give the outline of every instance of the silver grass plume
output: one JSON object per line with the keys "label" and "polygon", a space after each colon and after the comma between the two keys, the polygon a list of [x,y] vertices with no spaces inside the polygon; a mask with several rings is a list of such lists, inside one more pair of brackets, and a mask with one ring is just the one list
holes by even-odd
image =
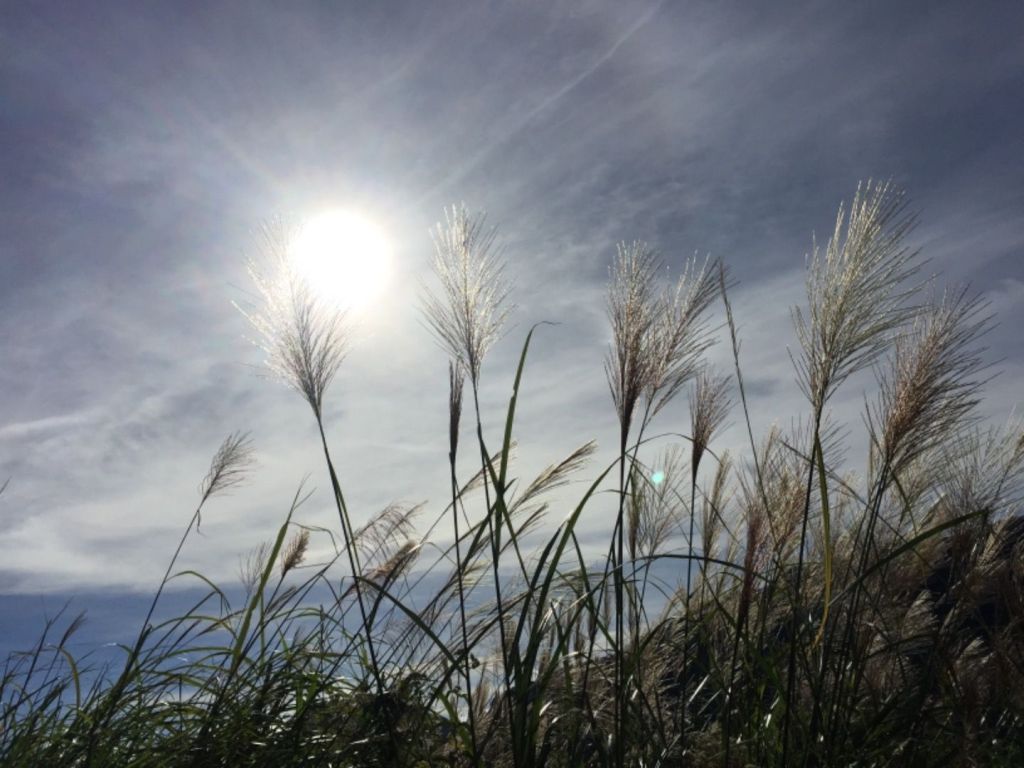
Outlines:
{"label": "silver grass plume", "polygon": [[303,528],[292,537],[282,552],[280,558],[280,565],[281,575],[283,576],[293,569],[299,566],[303,561],[307,552],[310,538],[310,533],[308,529]]}
{"label": "silver grass plume", "polygon": [[364,553],[364,563],[384,560],[388,558],[393,548],[415,535],[415,519],[422,511],[424,504],[407,505],[396,503],[391,503],[354,533],[354,540]]}
{"label": "silver grass plume", "polygon": [[661,262],[656,251],[644,242],[618,244],[616,258],[611,269],[607,298],[607,310],[612,329],[612,344],[605,361],[606,374],[623,435],[628,435],[638,403],[645,402],[645,418],[650,418],[666,406],[698,369],[701,355],[713,343],[708,335],[704,317],[718,290],[715,280],[716,266],[705,261],[699,268],[695,259],[689,260],[674,286],[661,294],[657,293],[656,281]]}
{"label": "silver grass plume", "polygon": [[724,511],[729,498],[727,494],[729,477],[732,467],[732,459],[727,450],[721,456],[713,479],[710,493],[705,496],[702,507],[701,529],[701,536],[703,559],[703,570],[706,579],[709,558],[713,557],[716,551],[719,534],[724,526],[728,535],[733,535],[724,524]]}
{"label": "silver grass plume", "polygon": [[449,459],[454,464],[458,446],[459,430],[463,404],[464,370],[461,363],[449,361],[449,368]]}
{"label": "silver grass plume", "polygon": [[200,522],[199,511],[208,499],[215,495],[225,492],[243,482],[249,469],[254,462],[252,444],[247,433],[236,432],[229,435],[222,443],[213,457],[207,474],[199,487],[201,500],[197,514],[197,527]]}
{"label": "silver grass plume", "polygon": [[644,396],[652,417],[671,401],[685,383],[695,375],[702,355],[713,343],[706,326],[705,314],[719,291],[716,279],[717,262],[710,263],[707,258],[699,268],[695,257],[687,262],[674,287],[663,295],[656,306],[653,325],[647,346],[650,359]]}
{"label": "silver grass plume", "polygon": [[369,571],[367,578],[386,587],[390,585],[412,566],[421,551],[421,544],[413,539],[403,543],[394,550],[387,559]]}
{"label": "silver grass plume", "polygon": [[[814,457],[824,460],[817,447],[819,429],[827,401],[847,378],[875,361],[888,349],[893,335],[915,312],[906,303],[917,287],[906,287],[908,279],[917,271],[916,254],[903,243],[916,222],[914,216],[906,213],[905,197],[888,183],[877,184],[870,182],[857,188],[847,217],[841,204],[832,235],[822,255],[815,242],[808,265],[806,282],[808,305],[806,314],[798,307],[791,311],[802,353],[795,361],[798,384],[812,405],[814,448],[808,470],[799,538],[791,627],[795,634],[800,616],[802,579],[814,470]],[[782,763],[788,760],[790,724],[796,667],[796,643],[790,644],[782,732]],[[831,550],[826,548],[826,571],[831,567]],[[823,517],[823,525],[829,525],[828,517]],[[826,576],[826,596],[830,584]]]}
{"label": "silver grass plume", "polygon": [[247,596],[252,596],[260,582],[270,554],[271,548],[270,543],[262,542],[249,550],[247,554],[239,559],[239,576]]}
{"label": "silver grass plume", "polygon": [[940,488],[949,505],[954,509],[963,511],[985,509],[995,511],[1016,510],[1024,494],[1024,444],[1022,424],[1014,417],[1001,427],[967,430],[944,445],[939,457],[943,473]]}
{"label": "silver grass plume", "polygon": [[283,218],[264,225],[260,231],[263,260],[249,262],[248,270],[260,296],[262,306],[259,310],[247,311],[236,303],[237,307],[261,336],[259,343],[267,355],[266,364],[271,372],[300,393],[310,406],[318,420],[322,417],[323,396],[334,378],[348,350],[349,334],[345,310],[316,299],[305,279],[297,273],[288,254],[288,248],[298,228]]}
{"label": "silver grass plume", "polygon": [[806,283],[808,306],[806,312],[798,307],[791,311],[802,351],[796,362],[799,384],[818,414],[828,399],[846,378],[874,362],[887,348],[891,335],[912,316],[912,310],[904,304],[917,288],[906,287],[906,281],[917,272],[916,253],[905,245],[905,239],[916,223],[916,217],[907,213],[904,196],[889,183],[868,183],[857,187],[848,216],[840,205],[832,235],[823,253],[815,244],[808,265]]}
{"label": "silver grass plume", "polygon": [[650,359],[647,353],[650,334],[655,321],[654,306],[654,284],[657,268],[657,254],[644,243],[635,240],[632,244],[620,243],[617,247],[617,257],[611,269],[607,301],[607,309],[612,329],[612,344],[605,362],[606,373],[624,441],[629,432],[637,404],[647,388],[650,368]]}
{"label": "silver grass plume", "polygon": [[766,515],[759,505],[748,511],[746,522],[746,538],[744,546],[744,553],[742,583],[737,611],[736,623],[740,627],[744,626],[749,613],[753,598],[754,575],[763,572],[764,561],[764,540],[763,529]]}
{"label": "silver grass plume", "polygon": [[488,350],[500,336],[506,319],[514,307],[508,301],[510,287],[505,275],[505,265],[496,241],[496,230],[486,226],[484,214],[470,215],[464,205],[445,210],[445,221],[438,224],[432,232],[434,245],[433,270],[440,284],[440,292],[425,291],[423,299],[426,324],[442,347],[467,372],[474,387],[478,384],[482,362]]}
{"label": "silver grass plume", "polygon": [[706,366],[698,372],[690,397],[691,431],[692,446],[691,455],[691,479],[695,483],[700,462],[714,434],[723,424],[730,406],[729,389],[729,376],[713,374]]}
{"label": "silver grass plume", "polygon": [[510,512],[514,513],[523,505],[543,494],[563,486],[568,483],[571,475],[583,468],[590,457],[596,452],[597,446],[596,442],[591,440],[577,448],[563,460],[544,469],[511,504]]}
{"label": "silver grass plume", "polygon": [[880,401],[869,418],[873,438],[878,444],[883,460],[897,472],[917,457],[955,435],[956,431],[978,402],[978,392],[983,382],[977,378],[983,367],[975,344],[990,326],[991,317],[983,314],[985,306],[978,298],[969,298],[965,291],[945,296],[919,316],[910,331],[897,339],[889,367],[879,375]]}
{"label": "silver grass plume", "polygon": [[[486,476],[486,465],[481,467],[467,482],[463,484],[459,492],[460,497],[469,493],[477,489],[484,484]],[[503,452],[499,450],[492,454],[488,461],[491,466],[497,466],[502,457]],[[516,455],[517,444],[514,440],[510,443],[509,450],[510,461],[514,459]]]}
{"label": "silver grass plume", "polygon": [[362,623],[366,636],[370,664],[378,693],[382,694],[384,689],[359,579],[362,570],[346,505],[328,447],[323,421],[323,398],[346,355],[349,338],[346,313],[340,306],[319,300],[313,293],[307,280],[297,273],[289,252],[298,228],[286,220],[279,219],[265,224],[261,231],[264,261],[269,263],[269,273],[263,271],[263,265],[250,260],[249,271],[262,301],[262,307],[248,312],[236,304],[261,336],[260,344],[267,354],[266,364],[270,371],[299,392],[311,408],[316,420],[331,481]]}
{"label": "silver grass plume", "polygon": [[[758,465],[761,469],[760,473],[755,470],[738,475],[743,503],[743,512],[746,518],[760,517],[762,522],[767,524],[767,531],[759,531],[763,543],[773,545],[777,561],[784,562],[799,544],[801,520],[803,516],[805,499],[801,477],[803,468],[800,457],[787,449],[785,440],[777,426],[773,426],[764,439],[760,449]],[[826,431],[822,438],[826,456],[831,450],[831,432]]]}
{"label": "silver grass plume", "polygon": [[685,460],[678,446],[673,446],[664,451],[656,465],[661,475],[660,482],[638,483],[636,492],[631,499],[630,520],[630,535],[631,557],[655,557],[672,535],[674,525],[679,521],[681,510],[686,510],[681,501],[684,497],[681,485]]}

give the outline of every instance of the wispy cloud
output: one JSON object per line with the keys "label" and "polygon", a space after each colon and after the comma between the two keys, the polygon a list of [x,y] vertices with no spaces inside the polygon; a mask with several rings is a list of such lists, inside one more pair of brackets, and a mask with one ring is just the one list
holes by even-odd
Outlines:
{"label": "wispy cloud", "polygon": [[[1024,183],[1018,172],[1024,117],[1013,76],[1024,64],[1014,36],[1022,17],[1014,7],[968,13],[952,2],[928,6],[779,4],[756,10],[736,4],[500,3],[473,9],[455,3],[341,8],[259,6],[144,12],[131,4],[97,13],[70,6],[49,15],[24,6],[10,13],[0,37],[9,64],[0,76],[10,107],[0,125],[4,236],[0,244],[0,479],[12,478],[0,502],[0,592],[66,591],[91,585],[147,590],[165,564],[162,551],[188,514],[211,451],[231,429],[252,429],[261,466],[251,486],[222,501],[185,557],[212,574],[232,579],[235,556],[268,534],[303,475],[322,488],[325,481],[301,402],[251,371],[259,359],[229,302],[245,290],[244,262],[261,218],[349,204],[379,217],[396,244],[397,277],[390,299],[367,315],[327,400],[327,422],[356,523],[393,499],[441,504],[446,496],[446,363],[417,318],[416,293],[430,262],[429,228],[454,201],[485,209],[502,230],[519,312],[484,364],[482,398],[487,428],[499,429],[522,339],[533,322],[548,320],[532,346],[520,406],[518,473],[526,477],[593,436],[602,446],[594,467],[611,456],[615,422],[600,363],[608,338],[602,296],[615,241],[642,238],[659,247],[672,270],[696,252],[722,258],[741,281],[733,294],[756,430],[795,419],[803,409],[786,349],[795,344],[788,309],[802,300],[804,257],[860,177],[891,177],[907,188],[924,221],[914,237],[936,269],[975,281],[1001,315],[989,352],[1014,372],[993,382],[987,407],[995,416],[1022,402],[1014,383],[1024,345],[1010,330],[1024,321],[1021,297]],[[852,382],[832,407],[856,438],[867,380]],[[322,490],[302,511],[311,522],[333,523]],[[661,415],[663,431],[684,431],[682,404]],[[709,355],[719,370],[731,370],[729,350],[721,343]],[[746,436],[735,422],[720,441],[741,448]],[[608,524],[595,514],[588,531]]]}

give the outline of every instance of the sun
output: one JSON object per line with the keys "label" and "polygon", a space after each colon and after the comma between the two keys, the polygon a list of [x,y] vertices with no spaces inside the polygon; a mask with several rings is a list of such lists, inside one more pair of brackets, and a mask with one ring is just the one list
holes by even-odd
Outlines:
{"label": "sun", "polygon": [[383,232],[368,218],[352,211],[332,210],[314,216],[305,221],[289,246],[289,256],[295,268],[320,298],[344,309],[361,310],[373,303],[381,294],[391,274],[392,248]]}

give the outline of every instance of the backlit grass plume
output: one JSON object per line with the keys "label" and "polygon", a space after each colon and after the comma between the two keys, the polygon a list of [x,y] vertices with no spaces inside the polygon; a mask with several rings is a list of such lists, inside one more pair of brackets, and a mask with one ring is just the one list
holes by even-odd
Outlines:
{"label": "backlit grass plume", "polygon": [[297,271],[289,253],[289,245],[300,227],[283,218],[263,226],[260,235],[261,259],[249,261],[249,274],[257,290],[261,304],[257,309],[247,309],[235,304],[260,335],[258,343],[266,353],[266,365],[271,372],[302,395],[319,419],[322,415],[324,395],[334,378],[348,350],[349,332],[345,309],[317,299],[307,281]]}
{"label": "backlit grass plume", "polygon": [[236,432],[225,438],[212,459],[208,472],[199,488],[201,500],[203,503],[216,494],[223,493],[243,482],[253,463],[253,454],[252,443],[246,433]]}
{"label": "backlit grass plume", "polygon": [[905,241],[916,223],[915,215],[908,214],[904,194],[888,183],[869,182],[857,188],[848,212],[840,205],[832,235],[823,252],[816,244],[809,259],[806,278],[807,308],[793,308],[793,319],[801,349],[797,363],[798,381],[816,412],[820,412],[833,393],[849,376],[874,362],[888,347],[894,334],[911,316],[915,308],[907,304],[917,287],[906,283],[919,269],[915,252]]}
{"label": "backlit grass plume", "polygon": [[706,259],[701,264],[694,258],[687,261],[675,284],[661,296],[654,310],[654,321],[647,342],[649,360],[644,393],[651,418],[674,398],[683,386],[695,376],[701,365],[702,356],[713,343],[706,321],[709,308],[718,295],[717,277],[718,265]]}
{"label": "backlit grass plume", "polygon": [[879,381],[880,402],[869,418],[882,461],[896,474],[917,457],[927,452],[949,435],[954,434],[976,404],[982,366],[977,341],[990,325],[992,319],[984,314],[984,305],[980,299],[969,297],[965,291],[945,294],[920,313],[908,332],[897,338],[889,365],[882,368]]}
{"label": "backlit grass plume", "polygon": [[730,380],[728,376],[717,374],[705,367],[698,372],[691,392],[689,404],[691,433],[691,470],[694,485],[701,461],[711,442],[712,438],[722,426],[728,414],[730,406],[729,388]]}
{"label": "backlit grass plume", "polygon": [[433,269],[439,283],[440,291],[425,291],[423,299],[425,320],[435,337],[453,360],[458,362],[468,374],[474,387],[479,383],[481,365],[488,350],[501,335],[504,324],[513,307],[509,301],[509,286],[496,237],[496,230],[488,227],[484,214],[471,215],[463,204],[445,210],[445,221],[437,225],[433,233],[434,248]]}
{"label": "backlit grass plume", "polygon": [[657,253],[643,242],[619,243],[616,259],[611,269],[607,298],[607,310],[612,332],[612,342],[605,361],[605,370],[619,423],[623,450],[631,428],[637,406],[642,396],[651,389],[652,372],[656,364],[649,353],[652,335],[656,320],[656,279],[658,264]]}

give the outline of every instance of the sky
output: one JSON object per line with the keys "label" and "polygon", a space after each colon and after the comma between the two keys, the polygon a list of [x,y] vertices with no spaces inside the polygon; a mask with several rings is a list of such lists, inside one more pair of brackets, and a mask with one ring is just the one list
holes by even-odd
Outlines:
{"label": "sky", "polygon": [[[295,393],[260,374],[261,354],[236,304],[253,299],[245,261],[259,254],[257,230],[275,215],[304,217],[338,207],[359,211],[384,231],[394,250],[392,278],[383,296],[359,316],[351,351],[326,399],[327,435],[357,524],[390,502],[426,502],[424,522],[443,510],[447,479],[447,360],[422,324],[419,298],[429,279],[430,227],[461,201],[499,227],[517,308],[505,335],[485,361],[481,397],[487,433],[497,435],[525,332],[543,320],[531,350],[521,396],[516,469],[525,478],[592,437],[602,448],[584,477],[592,478],[612,455],[617,427],[601,364],[610,337],[602,301],[616,242],[642,239],[657,247],[672,275],[694,254],[723,259],[737,282],[732,294],[756,433],[805,413],[787,351],[796,346],[789,309],[802,301],[805,256],[862,179],[890,179],[907,192],[921,223],[911,237],[943,284],[967,282],[987,299],[1000,324],[986,337],[986,360],[1002,373],[989,384],[982,415],[999,423],[1024,404],[1024,216],[1024,6],[1016,2],[841,3],[616,2],[24,3],[7,5],[0,17],[0,483],[9,479],[0,507],[0,646],[21,644],[66,602],[91,612],[90,643],[123,639],[139,619],[198,500],[196,489],[219,442],[234,429],[250,431],[259,463],[248,484],[212,504],[180,562],[220,581],[237,580],[238,556],[275,533],[300,482],[314,493],[297,515],[308,524],[336,525],[310,410]],[[857,446],[866,384],[857,380],[833,404]],[[658,419],[663,432],[686,430],[684,399]],[[611,526],[599,503],[582,525],[596,537]],[[720,445],[744,447],[736,413]],[[710,352],[712,364],[730,366],[726,344]]]}

